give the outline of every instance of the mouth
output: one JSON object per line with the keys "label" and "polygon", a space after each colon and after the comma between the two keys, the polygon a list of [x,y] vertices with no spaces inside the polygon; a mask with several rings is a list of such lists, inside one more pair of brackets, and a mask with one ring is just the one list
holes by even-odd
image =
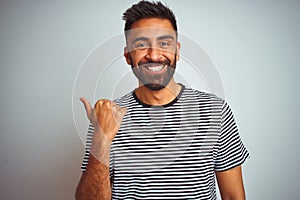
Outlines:
{"label": "mouth", "polygon": [[146,63],[148,64],[144,64],[140,66],[146,69],[151,72],[157,73],[162,71],[167,65],[162,63]]}
{"label": "mouth", "polygon": [[157,72],[161,71],[164,67],[166,65],[161,65],[159,66],[150,66],[146,67],[149,71],[153,72]]}

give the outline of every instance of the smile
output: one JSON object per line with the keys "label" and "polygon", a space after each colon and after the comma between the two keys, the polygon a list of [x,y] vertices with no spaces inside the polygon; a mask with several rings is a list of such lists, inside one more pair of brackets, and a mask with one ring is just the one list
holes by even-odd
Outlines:
{"label": "smile", "polygon": [[150,66],[146,67],[149,71],[153,72],[157,72],[161,71],[164,67],[164,65],[159,65],[161,66]]}
{"label": "smile", "polygon": [[140,67],[145,69],[150,72],[155,73],[159,73],[168,65],[165,63],[157,63],[151,62],[153,63],[147,63],[139,65]]}

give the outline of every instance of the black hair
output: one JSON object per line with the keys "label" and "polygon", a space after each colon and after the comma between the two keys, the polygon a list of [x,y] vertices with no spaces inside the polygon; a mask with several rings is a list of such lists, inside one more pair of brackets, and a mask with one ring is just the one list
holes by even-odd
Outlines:
{"label": "black hair", "polygon": [[153,2],[151,2],[142,0],[135,4],[130,8],[126,10],[123,14],[123,20],[125,20],[125,25],[124,30],[125,32],[131,29],[132,24],[139,20],[147,18],[155,18],[166,19],[170,21],[175,31],[177,32],[177,25],[175,16],[173,12],[166,6],[160,2],[151,1]]}

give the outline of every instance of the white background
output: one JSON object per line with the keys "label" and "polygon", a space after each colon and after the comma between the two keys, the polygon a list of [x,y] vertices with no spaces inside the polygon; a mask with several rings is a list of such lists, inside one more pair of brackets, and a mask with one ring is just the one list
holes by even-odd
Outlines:
{"label": "white background", "polygon": [[[122,12],[136,1],[39,1],[0,1],[0,90],[1,94],[0,115],[0,199],[72,199],[81,174],[80,168],[84,149],[73,119],[73,112],[80,112],[72,109],[72,93],[77,71],[90,52],[102,42],[123,31]],[[300,108],[298,104],[300,99],[299,89],[300,22],[300,1],[292,0],[282,1],[237,1],[169,0],[168,3],[177,16],[179,31],[200,45],[214,62],[223,82],[226,99],[232,107],[243,140],[250,152],[251,156],[243,167],[245,185],[248,199],[263,200],[299,199],[300,177],[298,168],[300,163],[299,152],[299,130]]]}

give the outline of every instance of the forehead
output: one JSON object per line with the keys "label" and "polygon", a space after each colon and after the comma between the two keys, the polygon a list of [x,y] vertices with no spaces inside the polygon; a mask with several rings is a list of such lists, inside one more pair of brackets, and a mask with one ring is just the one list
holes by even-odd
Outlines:
{"label": "forehead", "polygon": [[155,38],[159,37],[163,35],[170,35],[176,38],[176,32],[173,27],[170,21],[166,19],[152,18],[145,18],[147,19],[143,19],[136,21],[138,22],[133,23],[130,30],[126,31],[126,35],[128,40],[131,40],[137,37]]}
{"label": "forehead", "polygon": [[168,19],[152,18],[147,18],[136,21],[132,24],[131,29],[142,28],[152,28],[154,27],[166,29],[173,29],[173,27],[171,23]]}

